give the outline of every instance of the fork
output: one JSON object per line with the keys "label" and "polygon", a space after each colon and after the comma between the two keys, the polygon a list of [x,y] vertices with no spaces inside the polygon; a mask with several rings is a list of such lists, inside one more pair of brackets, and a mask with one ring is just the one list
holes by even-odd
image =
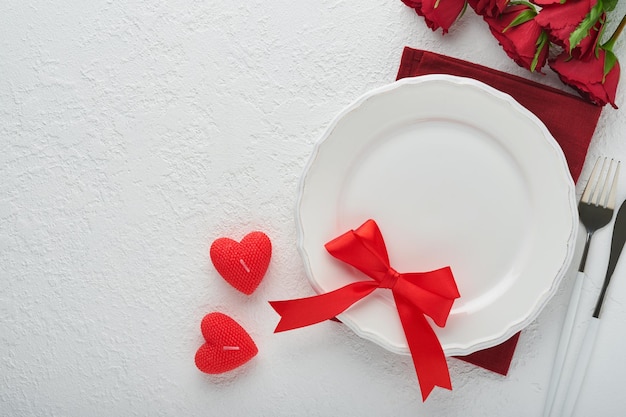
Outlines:
{"label": "fork", "polygon": [[588,253],[592,238],[595,232],[609,224],[613,216],[620,162],[606,158],[597,158],[578,205],[579,218],[586,230],[586,238],[580,263],[572,291],[555,358],[543,413],[544,417],[549,417],[554,406],[557,389],[559,385],[569,345],[581,295],[585,273],[584,272]]}
{"label": "fork", "polygon": [[[581,390],[587,369],[590,363],[592,354],[600,324],[600,314],[610,280],[615,270],[626,240],[626,201],[621,204],[617,213],[611,243],[610,255],[605,277],[596,304],[593,314],[587,325],[587,329],[584,335],[582,344],[575,362],[575,368],[572,376],[569,378],[564,402],[563,403],[563,411],[559,416],[572,416]],[[561,394],[560,386],[558,393]]]}

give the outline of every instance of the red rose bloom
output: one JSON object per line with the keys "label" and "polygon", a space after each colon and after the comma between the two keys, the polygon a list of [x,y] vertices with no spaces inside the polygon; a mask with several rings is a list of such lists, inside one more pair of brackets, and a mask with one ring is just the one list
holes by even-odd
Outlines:
{"label": "red rose bloom", "polygon": [[514,26],[510,26],[512,22],[516,19],[523,13],[529,16],[534,16],[534,9],[527,5],[519,4],[520,5],[507,6],[501,15],[496,17],[482,16],[487,23],[493,35],[498,41],[508,56],[521,66],[532,71],[539,70],[545,65],[548,54],[548,47],[547,36],[540,26],[532,18]]}
{"label": "red rose bloom", "polygon": [[598,48],[599,55],[597,59],[594,55],[591,59],[582,59],[572,58],[567,52],[563,52],[554,59],[550,61],[549,65],[559,76],[562,82],[574,88],[586,99],[598,105],[603,106],[609,103],[616,109],[615,100],[617,87],[620,77],[620,71],[619,62],[616,61],[614,65],[608,73],[604,76],[604,65],[606,56],[606,52],[603,48]]}
{"label": "red rose bloom", "polygon": [[597,0],[568,0],[564,3],[545,4],[535,19],[538,24],[547,31],[550,41],[560,46],[577,58],[585,58],[590,56],[594,51],[597,44],[599,32],[604,18],[604,14],[596,16],[598,19],[591,23],[588,33],[583,33],[584,37],[573,49],[570,44],[570,36],[580,25],[590,12],[597,4]]}
{"label": "red rose bloom", "polygon": [[477,14],[482,16],[495,17],[502,13],[509,2],[509,0],[468,0],[468,3]]}
{"label": "red rose bloom", "polygon": [[465,7],[466,0],[401,0],[406,5],[414,9],[418,15],[424,17],[427,26],[434,31],[441,27],[444,34],[447,33],[452,24],[455,22]]}

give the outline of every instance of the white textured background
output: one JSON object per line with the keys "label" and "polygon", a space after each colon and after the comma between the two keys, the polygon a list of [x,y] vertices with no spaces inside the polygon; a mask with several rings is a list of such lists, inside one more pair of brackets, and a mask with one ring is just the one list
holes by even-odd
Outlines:
{"label": "white textured background", "polygon": [[[398,0],[292,2],[283,0],[237,2],[227,1],[4,1],[0,6],[0,416],[534,416],[540,414],[570,280],[522,336],[507,378],[450,358],[449,362],[454,391],[437,389],[423,405],[409,358],[392,354],[333,322],[277,335],[271,334],[278,318],[266,301],[312,294],[295,245],[294,207],[299,178],[315,143],[335,114],[363,93],[394,80],[403,46],[429,49],[531,78],[505,56],[481,20],[470,11],[445,36],[429,31],[421,19]],[[598,343],[579,404],[578,416],[623,416],[626,337],[626,265],[619,266],[605,308]],[[220,236],[239,238],[257,228],[271,236],[275,251],[266,279],[251,297],[240,294],[219,278],[207,257],[211,241]],[[205,376],[196,369],[192,358],[201,342],[199,320],[210,311],[222,311],[239,321],[257,342],[260,354],[244,367],[220,376]],[[606,107],[592,143],[583,179],[596,155],[605,154],[626,160],[626,120],[623,111]],[[605,270],[610,229],[597,233],[587,269],[592,278],[585,294],[590,301]],[[562,88],[554,74],[532,78]],[[616,104],[626,109],[624,75]],[[616,50],[626,63],[626,43],[621,39]],[[623,175],[618,198],[626,198],[626,180]]]}

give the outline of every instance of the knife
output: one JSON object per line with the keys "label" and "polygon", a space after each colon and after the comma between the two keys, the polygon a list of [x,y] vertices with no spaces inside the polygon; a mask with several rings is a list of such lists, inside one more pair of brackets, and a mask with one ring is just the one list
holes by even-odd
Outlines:
{"label": "knife", "polygon": [[600,313],[609,283],[615,269],[625,243],[626,243],[626,200],[620,207],[616,217],[612,239],[609,261],[607,271],[595,309],[593,315],[594,318],[599,318]]}
{"label": "knife", "polygon": [[626,201],[624,201],[619,208],[616,218],[612,237],[609,261],[604,281],[590,322],[589,323],[577,361],[575,362],[576,368],[570,382],[569,388],[563,406],[563,412],[560,416],[571,416],[582,385],[595,342],[600,320],[600,314],[608,286],[616,267],[626,240]]}

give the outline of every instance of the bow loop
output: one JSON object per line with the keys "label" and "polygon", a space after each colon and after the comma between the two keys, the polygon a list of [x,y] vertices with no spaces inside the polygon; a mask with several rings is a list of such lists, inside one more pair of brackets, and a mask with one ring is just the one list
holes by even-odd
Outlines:
{"label": "bow loop", "polygon": [[372,220],[368,220],[362,226],[355,230],[351,230],[328,242],[325,247],[332,256],[350,265],[379,282],[386,276],[389,269],[389,260],[386,247],[381,233],[376,223]]}

